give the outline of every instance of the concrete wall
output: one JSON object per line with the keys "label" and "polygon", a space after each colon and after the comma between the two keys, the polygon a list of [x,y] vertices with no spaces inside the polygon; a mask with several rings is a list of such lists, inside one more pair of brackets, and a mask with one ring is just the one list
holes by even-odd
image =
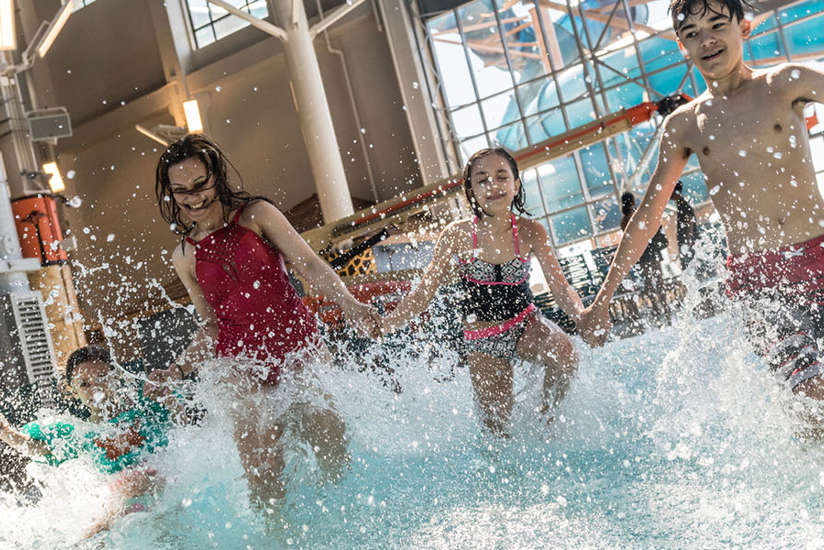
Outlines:
{"label": "concrete wall", "polygon": [[[165,286],[176,278],[161,250],[171,251],[177,240],[159,218],[154,198],[154,168],[161,146],[138,133],[133,125],[174,124],[182,91],[176,79],[169,79],[169,50],[160,36],[169,32],[150,12],[152,0],[100,0],[74,14],[46,58],[38,61],[33,77],[40,106],[62,105],[70,109],[76,135],[60,142],[54,151],[67,184],[67,196],[79,196],[83,202],[79,209],[64,209],[64,222],[78,241],[78,250],[71,252],[80,302],[90,322],[124,317],[124,312],[139,312],[151,297],[153,281]],[[313,195],[315,189],[292,98],[281,43],[253,28],[247,28],[192,55],[187,80],[190,93],[198,98],[208,133],[222,145],[241,174],[247,191],[268,195],[285,210]],[[314,41],[352,196],[380,201],[420,185],[409,131],[386,39],[367,2],[332,28],[329,35],[332,47],[341,50],[349,69],[354,100],[350,100],[341,58],[328,51],[323,35]],[[44,2],[39,12],[25,14],[30,21],[50,17],[48,11],[57,7]],[[369,180],[367,161],[371,164],[375,187]],[[360,139],[367,140],[367,155],[361,149]],[[357,125],[353,103],[362,120]]]}

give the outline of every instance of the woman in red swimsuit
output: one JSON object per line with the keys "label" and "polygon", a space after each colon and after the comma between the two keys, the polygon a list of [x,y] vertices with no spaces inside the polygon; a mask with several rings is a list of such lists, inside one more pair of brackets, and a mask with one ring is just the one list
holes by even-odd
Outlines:
{"label": "woman in red swimsuit", "polygon": [[[313,356],[326,363],[332,359],[321,341],[314,316],[304,306],[289,280],[284,258],[306,279],[313,288],[337,302],[346,316],[368,333],[376,327],[371,307],[356,301],[333,270],[311,249],[271,201],[231,188],[226,170],[231,164],[216,145],[201,135],[189,135],[170,145],[159,158],[156,176],[156,191],[162,216],[185,236],[172,255],[173,266],[186,289],[203,324],[178,365],[154,377],[187,376],[185,365],[216,355],[238,358],[244,367],[227,374],[239,406],[232,407],[236,441],[249,484],[253,503],[267,507],[286,493],[280,477],[284,464],[279,439],[283,432],[283,418],[273,411],[263,410],[256,403],[277,387],[282,369],[299,369],[303,359]],[[316,449],[319,465],[334,479],[340,475],[348,460],[343,422],[332,410],[303,404],[291,404],[289,413],[297,416],[300,434]]]}

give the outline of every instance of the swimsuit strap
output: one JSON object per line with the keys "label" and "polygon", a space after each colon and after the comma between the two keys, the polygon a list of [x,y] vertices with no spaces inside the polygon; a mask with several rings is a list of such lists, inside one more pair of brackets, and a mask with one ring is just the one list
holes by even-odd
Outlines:
{"label": "swimsuit strap", "polygon": [[246,202],[237,210],[231,221],[232,224],[238,224],[238,221],[241,215],[245,208],[245,207],[250,203]]}
{"label": "swimsuit strap", "polygon": [[521,254],[520,253],[518,236],[517,227],[516,221],[514,213],[511,213],[511,220],[513,236],[515,249],[516,257],[521,258]]}
{"label": "swimsuit strap", "polygon": [[477,216],[476,216],[473,221],[473,250],[477,250],[477,224],[478,220]]}
{"label": "swimsuit strap", "polygon": [[[245,208],[248,204],[248,202],[242,205],[236,212],[233,217],[229,225],[237,225],[240,217]],[[194,241],[188,234],[185,238],[185,241],[188,242],[194,246],[197,246],[197,241]]]}

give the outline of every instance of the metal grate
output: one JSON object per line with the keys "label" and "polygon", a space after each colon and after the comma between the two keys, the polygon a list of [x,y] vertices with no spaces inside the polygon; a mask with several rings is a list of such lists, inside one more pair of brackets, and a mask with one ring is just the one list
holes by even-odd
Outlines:
{"label": "metal grate", "polygon": [[29,382],[37,382],[43,405],[53,405],[50,392],[51,382],[55,375],[55,364],[53,348],[46,321],[46,317],[40,294],[35,292],[15,293],[10,296],[15,319],[19,332],[22,351]]}

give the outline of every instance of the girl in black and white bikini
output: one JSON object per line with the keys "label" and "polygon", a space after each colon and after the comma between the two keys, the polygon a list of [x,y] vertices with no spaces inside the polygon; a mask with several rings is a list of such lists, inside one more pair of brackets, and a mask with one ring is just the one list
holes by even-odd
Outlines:
{"label": "girl in black and white bikini", "polygon": [[464,329],[464,341],[472,384],[486,426],[496,434],[505,434],[513,403],[513,359],[520,359],[545,366],[542,413],[551,411],[562,398],[577,367],[577,354],[568,336],[556,325],[544,318],[535,305],[529,287],[530,256],[534,255],[542,267],[552,293],[562,310],[575,322],[584,309],[580,297],[567,281],[549,242],[545,228],[537,221],[516,216],[513,209],[525,214],[524,194],[516,161],[504,148],[481,149],[469,159],[464,170],[465,194],[475,214],[474,218],[456,221],[447,226],[438,238],[431,263],[424,272],[420,283],[382,322],[382,333],[392,332],[425,309],[439,287],[447,283],[457,273],[462,291],[460,298]]}

